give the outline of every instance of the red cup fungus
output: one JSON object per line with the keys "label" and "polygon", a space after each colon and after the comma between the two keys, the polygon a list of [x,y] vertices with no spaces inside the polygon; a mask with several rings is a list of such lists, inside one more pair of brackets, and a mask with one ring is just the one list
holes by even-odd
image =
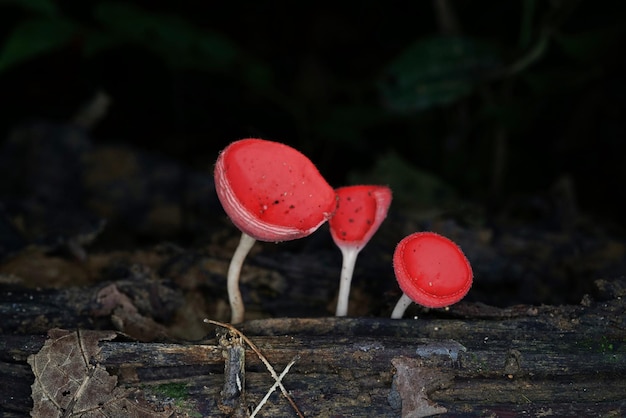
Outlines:
{"label": "red cup fungus", "polygon": [[403,316],[406,309],[412,302],[431,308],[439,308],[448,306],[458,302],[465,296],[471,287],[473,278],[471,265],[459,247],[451,240],[433,232],[417,232],[406,237],[400,241],[395,250],[393,257],[393,266],[396,277],[403,294],[393,310],[391,318],[399,319]]}
{"label": "red cup fungus", "polygon": [[225,212],[242,233],[240,241],[229,267],[227,281],[228,292],[231,309],[231,323],[241,323],[244,318],[244,308],[239,287],[239,276],[244,259],[256,241],[276,242],[292,240],[308,236],[328,220],[335,210],[337,201],[335,192],[308,158],[293,148],[281,143],[255,138],[247,138],[232,143],[220,153],[216,163],[214,172],[216,192]]}
{"label": "red cup fungus", "polygon": [[336,310],[336,316],[346,316],[348,311],[350,287],[356,260],[359,253],[370,240],[386,217],[392,198],[391,190],[387,186],[371,185],[356,185],[343,187],[336,189],[338,199],[337,210],[329,221],[329,225],[332,238],[342,253],[342,267],[338,299]]}

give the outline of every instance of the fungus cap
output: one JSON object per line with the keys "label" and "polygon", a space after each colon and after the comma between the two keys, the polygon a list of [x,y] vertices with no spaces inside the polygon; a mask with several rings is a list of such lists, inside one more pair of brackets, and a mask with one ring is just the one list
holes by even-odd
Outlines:
{"label": "fungus cap", "polygon": [[472,285],[473,273],[469,262],[459,247],[452,240],[432,232],[417,232],[406,237],[398,243],[393,256],[393,266],[398,283],[403,292],[416,303],[431,308],[439,308],[451,305],[461,300],[467,293]]}
{"label": "fungus cap", "polygon": [[336,206],[336,194],[311,161],[301,153],[293,148],[281,143],[255,138],[246,138],[232,143],[221,152],[216,162],[214,174],[217,195],[226,213],[235,225],[243,232],[260,241],[278,242],[302,238],[314,232],[331,216]]}
{"label": "fungus cap", "polygon": [[329,221],[331,235],[337,246],[352,246],[360,250],[367,244],[386,217],[392,198],[390,187],[375,185],[356,185],[343,187],[336,189],[338,200],[337,208],[333,216]]}

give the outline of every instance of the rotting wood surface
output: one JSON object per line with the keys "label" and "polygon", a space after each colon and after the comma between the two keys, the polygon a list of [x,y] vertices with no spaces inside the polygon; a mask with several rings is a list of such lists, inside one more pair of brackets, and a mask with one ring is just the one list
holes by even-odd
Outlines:
{"label": "rotting wood surface", "polygon": [[[587,303],[583,306],[543,307],[518,307],[512,310],[487,310],[475,305],[476,319],[456,319],[304,318],[272,319],[249,321],[238,327],[258,348],[279,374],[292,359],[298,359],[281,381],[304,416],[356,416],[399,417],[412,392],[394,380],[399,362],[411,371],[407,377],[417,383],[413,393],[425,393],[413,415],[404,410],[405,416],[424,416],[446,410],[441,416],[623,416],[626,412],[626,302],[622,296],[610,300]],[[223,407],[225,380],[224,367],[229,355],[217,338],[191,343],[146,343],[119,339],[100,342],[101,351],[95,361],[117,377],[119,386],[140,389],[162,404],[168,402],[175,416],[228,417]],[[0,383],[3,394],[0,407],[3,417],[27,416],[32,407],[31,386],[34,376],[25,360],[41,349],[46,339],[44,335],[4,335],[0,343]],[[243,394],[249,413],[275,382],[254,352],[246,345]],[[256,416],[288,417],[296,415],[291,404],[276,390]],[[177,387],[176,397],[164,397],[162,389]],[[207,325],[207,335],[215,335],[216,327]]]}

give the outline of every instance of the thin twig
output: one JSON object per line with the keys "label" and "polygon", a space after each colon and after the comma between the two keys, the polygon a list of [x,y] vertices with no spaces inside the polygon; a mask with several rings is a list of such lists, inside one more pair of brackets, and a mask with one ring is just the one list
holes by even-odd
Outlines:
{"label": "thin twig", "polygon": [[299,356],[295,356],[289,364],[285,368],[282,373],[278,377],[278,379],[271,387],[266,394],[258,404],[252,413],[251,412],[250,418],[254,418],[264,405],[267,401],[271,395],[281,383],[283,378],[288,372],[291,367],[299,358]]}
{"label": "thin twig", "polygon": [[203,322],[219,326],[227,329],[241,337],[257,355],[277,383],[283,395],[287,400],[300,418],[304,418],[304,416],[280,381],[279,377],[276,373],[274,369],[265,357],[251,340],[247,338],[244,334],[232,325],[227,323],[223,323],[205,318]]}

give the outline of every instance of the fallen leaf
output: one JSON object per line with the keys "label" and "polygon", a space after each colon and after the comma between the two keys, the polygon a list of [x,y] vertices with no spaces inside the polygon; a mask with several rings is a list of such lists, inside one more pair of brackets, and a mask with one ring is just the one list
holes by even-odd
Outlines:
{"label": "fallen leaf", "polygon": [[80,417],[84,418],[108,416],[117,417],[167,417],[173,413],[161,405],[158,411],[142,398],[139,391],[117,387],[117,377],[111,375],[98,362],[100,341],[113,339],[118,333],[111,331],[97,331],[85,330],[72,332],[60,329],[51,329],[49,333],[49,338],[39,352],[28,357],[28,361],[35,376],[35,380],[31,387],[34,406],[30,416],[37,418]]}
{"label": "fallen leaf", "polygon": [[133,302],[127,295],[119,291],[115,284],[111,284],[101,289],[96,296],[96,300],[98,304],[98,308],[93,311],[94,315],[99,316],[111,315],[111,319],[116,328],[120,331],[142,342],[148,342],[165,339],[168,333],[165,327],[149,317],[140,314]]}

